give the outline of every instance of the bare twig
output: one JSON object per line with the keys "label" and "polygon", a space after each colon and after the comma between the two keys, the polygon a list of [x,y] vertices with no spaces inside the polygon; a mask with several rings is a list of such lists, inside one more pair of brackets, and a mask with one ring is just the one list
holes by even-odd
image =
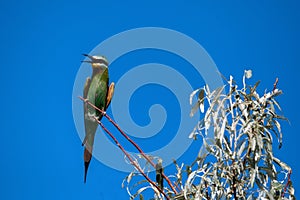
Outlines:
{"label": "bare twig", "polygon": [[209,194],[208,191],[207,181],[205,180],[204,179],[205,183],[205,189],[206,199],[210,200]]}
{"label": "bare twig", "polygon": [[292,170],[290,170],[288,174],[288,179],[286,184],[283,190],[283,192],[281,196],[284,197],[284,193],[285,194],[287,189],[290,184],[291,180],[290,175],[291,177]]}
{"label": "bare twig", "polygon": [[[114,120],[112,120],[110,116],[106,114],[106,112],[100,109],[94,105],[86,99],[80,96],[78,98],[85,102],[86,103],[90,106],[102,113],[119,131],[130,143],[134,146],[147,161],[155,168],[155,164],[143,151],[128,135],[124,132]],[[178,193],[175,189],[170,180],[163,172],[162,174],[163,176],[168,183],[171,188],[176,195]]]}
{"label": "bare twig", "polygon": [[181,190],[178,185],[174,180],[173,183],[178,190]]}
{"label": "bare twig", "polygon": [[276,88],[278,83],[278,78],[276,78],[275,83],[273,85],[273,93]]}
{"label": "bare twig", "polygon": [[143,171],[140,167],[132,158],[127,152],[124,148],[118,141],[110,131],[105,127],[101,121],[99,121],[95,116],[94,118],[106,133],[113,139],[116,144],[125,155],[130,161],[130,162],[146,179],[149,183],[157,189],[158,189],[159,192],[164,195],[167,200],[169,200],[169,197],[164,193],[163,189],[159,188]]}

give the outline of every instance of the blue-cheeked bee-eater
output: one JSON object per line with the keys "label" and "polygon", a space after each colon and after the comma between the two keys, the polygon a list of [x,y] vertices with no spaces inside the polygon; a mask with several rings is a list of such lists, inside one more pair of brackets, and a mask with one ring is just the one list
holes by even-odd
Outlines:
{"label": "blue-cheeked bee-eater", "polygon": [[[113,95],[114,89],[114,83],[112,83],[108,87],[109,81],[108,66],[108,62],[106,58],[102,56],[94,56],[82,54],[91,60],[86,60],[81,62],[86,62],[91,64],[92,68],[92,78],[88,77],[85,84],[83,93],[83,97],[98,108],[105,112],[110,103]],[[87,173],[90,162],[91,161],[95,135],[98,125],[97,121],[95,120],[95,116],[100,121],[103,116],[103,114],[97,110],[85,103],[84,106],[84,116],[85,136],[84,140],[82,144],[85,148],[84,149],[84,165],[85,169],[84,174],[84,182],[86,182]]]}

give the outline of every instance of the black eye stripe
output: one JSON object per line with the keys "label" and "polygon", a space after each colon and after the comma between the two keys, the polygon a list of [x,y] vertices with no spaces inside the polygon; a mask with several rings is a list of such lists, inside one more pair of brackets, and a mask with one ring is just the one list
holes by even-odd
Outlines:
{"label": "black eye stripe", "polygon": [[104,64],[107,66],[108,66],[108,62],[106,60],[102,59],[98,59],[93,63],[97,63]]}
{"label": "black eye stripe", "polygon": [[107,67],[108,66],[108,62],[104,60],[101,61],[103,61],[103,65],[104,63]]}

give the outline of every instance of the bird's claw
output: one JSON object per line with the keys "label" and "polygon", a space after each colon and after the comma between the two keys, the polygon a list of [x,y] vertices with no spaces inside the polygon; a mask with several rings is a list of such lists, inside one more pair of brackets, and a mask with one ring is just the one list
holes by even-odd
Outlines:
{"label": "bird's claw", "polygon": [[94,113],[92,114],[93,113],[89,113],[85,115],[87,116],[86,117],[90,120],[94,122],[97,122],[95,121],[99,120],[99,116],[98,118]]}
{"label": "bird's claw", "polygon": [[93,116],[93,120],[96,122],[97,121],[99,121],[99,117],[95,116]]}

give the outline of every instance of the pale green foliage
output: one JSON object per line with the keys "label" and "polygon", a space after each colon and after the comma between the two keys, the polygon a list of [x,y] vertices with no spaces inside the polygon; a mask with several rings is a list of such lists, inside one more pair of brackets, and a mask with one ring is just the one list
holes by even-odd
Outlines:
{"label": "pale green foliage", "polygon": [[[141,174],[137,169],[133,170],[127,177],[126,176],[122,183],[122,188],[124,188],[125,187],[130,197],[130,200],[137,199],[143,200],[144,198],[142,193],[144,193],[150,190],[154,191],[154,198],[152,199],[159,199],[159,200],[163,199],[163,195],[151,184],[146,180],[144,178]],[[136,158],[132,155],[131,155],[134,160],[136,165],[140,166],[140,167],[144,173],[148,176],[152,170],[151,169],[151,165],[144,158],[144,157],[139,154],[138,153]],[[148,154],[148,158],[153,161],[157,163],[161,160],[159,157],[153,157],[149,155]],[[170,191],[169,188],[164,188],[165,192],[171,194],[174,193]],[[127,161],[126,157],[125,156],[125,160],[128,164],[132,164],[131,163]],[[144,163],[142,168],[141,163]]]}
{"label": "pale green foliage", "polygon": [[[204,148],[201,149],[196,161],[197,165],[197,169],[190,174],[184,186],[184,192],[186,199],[276,199],[290,199],[294,199],[294,190],[291,182],[288,178],[288,174],[291,173],[291,168],[273,155],[273,136],[277,137],[279,148],[282,146],[282,135],[279,120],[286,119],[276,112],[281,109],[275,98],[283,92],[275,88],[272,91],[264,93],[261,97],[257,92],[258,82],[252,87],[247,85],[245,79],[251,77],[252,73],[250,70],[245,72],[243,79],[243,88],[239,89],[231,75],[227,85],[210,92],[208,85],[199,90],[205,92],[205,97],[208,107],[202,120],[201,119],[190,136],[192,138],[202,137]],[[200,183],[196,186],[193,184],[197,178]],[[284,175],[283,180],[279,180],[279,175]],[[282,194],[288,182],[286,193]]]}
{"label": "pale green foliage", "polygon": [[[279,120],[287,120],[277,112],[282,110],[275,98],[283,92],[277,88],[275,83],[273,90],[260,95],[257,93],[258,82],[252,86],[246,85],[246,80],[252,76],[252,70],[247,70],[243,77],[243,86],[240,90],[232,76],[227,80],[227,84],[212,91],[206,86],[195,91],[191,95],[190,104],[197,95],[197,102],[193,107],[190,115],[193,116],[199,109],[204,117],[198,123],[190,135],[190,139],[202,139],[203,142],[195,161],[190,165],[179,164],[174,161],[177,172],[173,177],[176,181],[177,186],[181,188],[181,193],[175,196],[166,186],[165,191],[175,200],[189,199],[193,200],[212,199],[295,199],[294,193],[294,189],[290,180],[291,168],[273,155],[273,137],[277,140],[276,145],[280,148],[282,144],[282,134]],[[131,198],[140,197],[141,192],[147,189],[153,189],[155,192],[155,199],[163,199],[155,188],[148,184],[137,191]],[[131,173],[126,179],[128,183],[135,174]],[[183,180],[183,172],[187,178]]]}

